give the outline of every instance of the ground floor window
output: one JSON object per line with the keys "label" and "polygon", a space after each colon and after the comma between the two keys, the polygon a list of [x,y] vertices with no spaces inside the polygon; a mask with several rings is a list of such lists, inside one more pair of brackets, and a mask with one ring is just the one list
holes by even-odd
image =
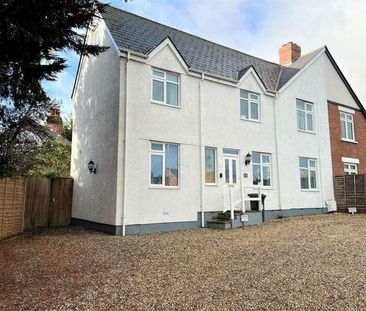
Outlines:
{"label": "ground floor window", "polygon": [[269,187],[272,185],[271,176],[271,155],[265,153],[253,152],[252,156],[253,178],[253,185],[257,185],[261,183],[261,186],[265,187]]}
{"label": "ground floor window", "polygon": [[150,184],[154,186],[174,187],[178,187],[179,173],[179,145],[177,144],[155,142],[151,142],[150,151]]}
{"label": "ground floor window", "polygon": [[357,175],[358,173],[358,165],[353,163],[344,163],[344,171],[345,175]]}
{"label": "ground floor window", "polygon": [[301,157],[299,158],[300,176],[300,185],[301,189],[308,190],[313,190],[317,189],[317,160],[315,159]]}
{"label": "ground floor window", "polygon": [[215,184],[216,182],[216,148],[206,147],[205,150],[205,183],[208,184]]}

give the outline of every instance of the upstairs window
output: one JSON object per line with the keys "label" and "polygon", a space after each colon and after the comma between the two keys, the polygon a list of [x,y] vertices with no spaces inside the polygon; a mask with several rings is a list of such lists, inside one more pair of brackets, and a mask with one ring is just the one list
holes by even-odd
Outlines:
{"label": "upstairs window", "polygon": [[314,159],[301,157],[299,158],[300,178],[300,188],[304,190],[316,190],[317,188],[317,163],[316,159]]}
{"label": "upstairs window", "polygon": [[152,102],[157,103],[178,107],[179,105],[179,75],[155,69],[152,69]]}
{"label": "upstairs window", "polygon": [[297,111],[297,124],[298,130],[303,131],[310,132],[314,132],[314,108],[312,103],[306,102],[302,100],[297,99],[296,103]]}
{"label": "upstairs window", "polygon": [[179,167],[179,144],[162,143],[156,142],[151,142],[150,151],[150,186],[174,187],[178,187]]}
{"label": "upstairs window", "polygon": [[344,112],[340,112],[341,131],[341,135],[342,139],[350,141],[355,141],[354,128],[354,121],[353,114],[348,113]]}
{"label": "upstairs window", "polygon": [[259,184],[263,187],[270,187],[271,185],[271,156],[270,154],[254,152],[252,154],[253,182],[253,185],[257,185]]}
{"label": "upstairs window", "polygon": [[259,121],[260,117],[260,99],[258,94],[252,93],[246,91],[240,90],[240,115],[241,119]]}

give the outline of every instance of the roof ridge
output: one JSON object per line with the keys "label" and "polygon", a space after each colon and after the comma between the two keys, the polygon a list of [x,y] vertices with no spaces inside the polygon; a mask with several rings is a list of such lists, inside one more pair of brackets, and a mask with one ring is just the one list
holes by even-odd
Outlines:
{"label": "roof ridge", "polygon": [[123,12],[154,23],[174,30],[192,36],[210,43],[224,48],[241,54],[250,57],[254,58],[267,63],[275,65],[280,67],[281,65],[277,63],[263,59],[259,57],[248,54],[234,48],[229,47],[224,45],[207,39],[199,36],[180,29],[167,25],[162,23],[131,12],[125,10],[108,4],[106,6],[116,10],[122,11]]}

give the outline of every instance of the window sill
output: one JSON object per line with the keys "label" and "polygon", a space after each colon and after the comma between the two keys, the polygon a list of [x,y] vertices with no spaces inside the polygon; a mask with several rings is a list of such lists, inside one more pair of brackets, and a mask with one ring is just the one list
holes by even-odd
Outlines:
{"label": "window sill", "polygon": [[205,183],[205,186],[212,187],[216,187],[219,185],[216,183]]}
{"label": "window sill", "polygon": [[151,104],[154,104],[168,107],[173,108],[181,109],[181,106],[177,106],[171,105],[161,102],[151,100]]}
{"label": "window sill", "polygon": [[253,122],[258,123],[262,123],[261,120],[252,119],[242,118],[241,116],[240,120]]}
{"label": "window sill", "polygon": [[305,192],[320,192],[320,190],[318,189],[300,189],[300,191]]}
{"label": "window sill", "polygon": [[298,129],[297,130],[298,132],[310,134],[316,135],[316,132],[314,131],[309,131]]}
{"label": "window sill", "polygon": [[149,186],[148,189],[153,189],[168,190],[180,190],[180,187],[179,186],[177,187],[160,186],[159,186]]}
{"label": "window sill", "polygon": [[341,138],[341,141],[348,143],[358,144],[358,142],[354,140],[346,139],[345,138]]}

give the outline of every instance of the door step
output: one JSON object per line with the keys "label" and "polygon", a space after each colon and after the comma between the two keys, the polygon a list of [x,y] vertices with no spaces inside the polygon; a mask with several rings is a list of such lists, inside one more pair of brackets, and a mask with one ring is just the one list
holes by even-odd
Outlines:
{"label": "door step", "polygon": [[212,219],[207,221],[207,227],[213,229],[219,229],[223,230],[237,228],[250,225],[261,224],[262,222],[262,213],[259,211],[245,212],[248,217],[248,222],[242,223],[241,218],[242,212],[238,211],[234,211],[234,218],[232,221],[230,211],[228,211],[224,213],[218,213],[217,216]]}

